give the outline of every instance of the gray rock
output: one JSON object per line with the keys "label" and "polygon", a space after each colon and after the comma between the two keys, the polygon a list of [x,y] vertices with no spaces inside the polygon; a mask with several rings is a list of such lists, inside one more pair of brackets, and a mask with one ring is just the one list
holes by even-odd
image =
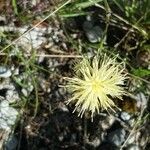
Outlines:
{"label": "gray rock", "polygon": [[12,132],[12,127],[14,126],[17,119],[18,113],[18,111],[10,106],[9,105],[9,101],[8,101],[4,99],[0,102],[0,130],[3,130],[2,138],[0,140],[0,150],[3,147],[4,143],[6,144],[4,148],[6,150],[15,150],[16,144],[16,140],[10,136],[11,130]]}
{"label": "gray rock", "polygon": [[99,138],[97,137],[96,137],[90,141],[86,142],[90,145],[91,145],[96,148],[97,147],[101,144],[101,142]]}
{"label": "gray rock", "polygon": [[115,121],[115,117],[111,115],[106,117],[105,118],[105,119],[101,121],[99,122],[101,123],[99,123],[101,127],[104,131],[110,128],[114,122]]}
{"label": "gray rock", "polygon": [[24,88],[21,89],[22,94],[26,97],[28,96],[28,91]]}
{"label": "gray rock", "polygon": [[58,91],[60,95],[64,95],[65,93],[65,92],[64,88],[60,87],[59,89],[58,87]]}
{"label": "gray rock", "polygon": [[125,137],[126,133],[124,129],[118,129],[114,131],[109,133],[108,136],[108,140],[112,143],[113,143],[117,146],[121,146],[121,144],[125,141]]}
{"label": "gray rock", "polygon": [[0,128],[3,129],[7,130],[11,130],[11,127],[14,125],[17,118],[18,113],[17,110],[16,110],[13,108],[9,106],[9,102],[5,100],[1,102],[0,105]]}
{"label": "gray rock", "polygon": [[68,107],[67,109],[66,105],[63,104],[65,103],[60,102],[58,106],[58,108],[64,112],[69,112]]}
{"label": "gray rock", "polygon": [[148,100],[144,94],[145,93],[141,93],[141,92],[137,94],[136,97],[137,103],[137,107],[143,109],[146,107],[147,107]]}
{"label": "gray rock", "polygon": [[138,145],[134,144],[132,144],[128,146],[126,150],[141,150],[141,149]]}
{"label": "gray rock", "polygon": [[85,21],[83,25],[83,29],[85,32],[85,34],[88,40],[92,43],[96,43],[100,41],[102,37],[103,31],[102,33],[102,29],[98,26],[94,26],[91,21]]}
{"label": "gray rock", "polygon": [[4,145],[5,150],[16,150],[18,142],[17,138],[16,137],[12,135],[12,137],[11,135],[7,141],[6,140],[5,147]]}
{"label": "gray rock", "polygon": [[122,112],[121,114],[121,118],[125,121],[126,121],[130,120],[131,116],[130,114],[126,112]]}
{"label": "gray rock", "polygon": [[11,76],[12,74],[11,70],[4,66],[0,66],[0,78],[7,78]]}
{"label": "gray rock", "polygon": [[17,90],[8,89],[6,93],[6,100],[11,103],[19,100],[19,96],[17,92],[15,91]]}
{"label": "gray rock", "polygon": [[24,95],[25,96],[27,97],[33,90],[34,88],[31,82],[28,82],[28,88],[22,88],[21,91]]}
{"label": "gray rock", "polygon": [[3,96],[3,98],[9,102],[10,103],[14,102],[18,100],[19,100],[19,96],[18,93],[15,88],[14,84],[12,84],[9,78],[7,79],[6,79],[2,82],[1,82],[0,86],[0,90],[1,90],[5,89],[6,91],[6,92]]}

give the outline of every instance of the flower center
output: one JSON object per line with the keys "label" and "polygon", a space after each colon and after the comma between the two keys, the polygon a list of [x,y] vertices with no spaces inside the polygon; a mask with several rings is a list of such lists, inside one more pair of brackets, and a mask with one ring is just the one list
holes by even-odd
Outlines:
{"label": "flower center", "polygon": [[100,90],[101,86],[100,82],[95,80],[93,82],[92,80],[92,85],[91,86],[93,87],[91,87],[94,93],[95,92],[96,93]]}

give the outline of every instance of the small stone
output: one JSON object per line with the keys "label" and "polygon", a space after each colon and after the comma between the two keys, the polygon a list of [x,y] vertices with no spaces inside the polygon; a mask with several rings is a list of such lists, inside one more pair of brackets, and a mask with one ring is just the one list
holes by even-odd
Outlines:
{"label": "small stone", "polygon": [[91,30],[90,30],[86,32],[86,35],[88,39],[91,43],[96,43],[100,41],[102,36],[102,31],[100,27],[98,26],[93,27]]}
{"label": "small stone", "polygon": [[9,106],[9,102],[5,100],[1,102],[0,105],[0,128],[7,130],[9,130],[12,128],[10,127],[14,125],[17,118],[18,113],[17,110]]}
{"label": "small stone", "polygon": [[27,89],[29,93],[33,91],[34,87],[32,84],[32,82],[29,82],[28,85],[28,89]]}
{"label": "small stone", "polygon": [[126,150],[141,150],[139,146],[135,144],[132,144],[128,146]]}
{"label": "small stone", "polygon": [[125,141],[125,137],[126,133],[124,129],[118,129],[114,131],[109,133],[108,136],[108,140],[113,143],[117,146],[121,146],[121,144]]}
{"label": "small stone", "polygon": [[27,97],[28,95],[28,91],[27,90],[23,88],[21,91],[23,94],[23,95]]}
{"label": "small stone", "polygon": [[58,91],[60,95],[64,95],[65,91],[63,87],[62,89],[61,86],[58,90]]}
{"label": "small stone", "polygon": [[102,33],[102,29],[98,26],[94,26],[91,21],[85,21],[83,25],[83,29],[85,32],[85,34],[88,39],[91,43],[96,43],[100,41],[102,37],[103,31]]}
{"label": "small stone", "polygon": [[17,138],[16,137],[12,135],[13,136],[10,136],[6,143],[4,147],[5,147],[5,150],[16,150],[18,142]]}
{"label": "small stone", "polygon": [[[33,90],[34,88],[34,86],[33,86],[31,81],[29,80],[26,86],[28,87],[26,88],[22,88],[21,91],[24,95],[25,96],[27,97]],[[18,80],[23,80],[21,78]]]}
{"label": "small stone", "polygon": [[144,94],[140,92],[141,93],[139,93],[136,95],[137,99],[136,97],[137,103],[137,107],[143,109],[146,107],[147,107],[148,100]]}
{"label": "small stone", "polygon": [[7,78],[11,76],[12,74],[11,70],[4,66],[0,66],[0,78]]}
{"label": "small stone", "polygon": [[40,86],[44,92],[47,92],[47,90],[49,86],[48,87],[48,82],[43,78],[40,76],[38,80],[40,81],[39,85],[40,83]]}
{"label": "small stone", "polygon": [[66,105],[63,104],[65,103],[60,102],[58,106],[58,108],[64,112],[69,112],[68,107],[67,109]]}
{"label": "small stone", "polygon": [[6,17],[4,16],[0,16],[0,21],[2,22],[6,22]]}
{"label": "small stone", "polygon": [[50,93],[51,92],[51,88],[47,88],[47,93]]}
{"label": "small stone", "polygon": [[6,95],[6,100],[11,103],[16,101],[19,100],[19,96],[17,92],[15,90],[9,89],[11,90],[7,90]]}
{"label": "small stone", "polygon": [[126,112],[122,112],[121,114],[121,118],[125,121],[127,121],[131,118],[130,114]]}
{"label": "small stone", "polygon": [[101,142],[99,138],[97,137],[96,137],[91,141],[87,143],[89,144],[96,148],[97,147],[101,144]]}
{"label": "small stone", "polygon": [[61,133],[58,137],[59,141],[63,141],[64,137],[63,133]]}
{"label": "small stone", "polygon": [[115,117],[110,115],[110,117],[109,115],[106,119],[105,117],[105,120],[100,121],[100,125],[101,127],[104,131],[110,128],[113,123],[114,123],[115,119]]}
{"label": "small stone", "polygon": [[19,68],[15,68],[17,69],[14,69],[13,74],[15,75],[19,75]]}
{"label": "small stone", "polygon": [[40,52],[40,55],[38,59],[38,64],[42,63],[44,61],[45,55],[44,57],[45,53],[44,52]]}

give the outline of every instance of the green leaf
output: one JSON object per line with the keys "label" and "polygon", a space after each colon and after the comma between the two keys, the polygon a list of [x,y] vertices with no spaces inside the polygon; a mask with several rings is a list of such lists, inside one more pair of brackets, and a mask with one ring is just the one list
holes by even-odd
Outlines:
{"label": "green leaf", "polygon": [[133,68],[132,73],[137,76],[142,77],[149,75],[150,75],[150,70],[146,69],[144,69],[138,68],[140,69],[134,69]]}

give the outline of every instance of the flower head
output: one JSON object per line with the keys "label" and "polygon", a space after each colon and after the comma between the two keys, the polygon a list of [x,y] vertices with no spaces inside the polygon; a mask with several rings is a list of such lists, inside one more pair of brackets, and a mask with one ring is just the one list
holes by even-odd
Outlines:
{"label": "flower head", "polygon": [[121,99],[122,95],[126,93],[123,87],[124,83],[125,78],[126,80],[126,75],[123,75],[123,70],[124,70],[121,66],[121,64],[117,63],[115,58],[110,58],[105,55],[102,57],[94,57],[93,60],[83,58],[83,60],[75,66],[75,76],[72,78],[64,78],[68,81],[66,86],[70,91],[72,93],[72,97],[68,100],[68,104],[73,102],[74,104],[75,102],[75,107],[74,111],[78,109],[79,111],[79,116],[83,117],[82,116],[86,111],[90,111],[92,119],[94,114],[99,112],[100,109],[106,109],[104,110],[112,109],[113,111],[113,107],[116,106],[112,99],[113,98],[117,98]]}

